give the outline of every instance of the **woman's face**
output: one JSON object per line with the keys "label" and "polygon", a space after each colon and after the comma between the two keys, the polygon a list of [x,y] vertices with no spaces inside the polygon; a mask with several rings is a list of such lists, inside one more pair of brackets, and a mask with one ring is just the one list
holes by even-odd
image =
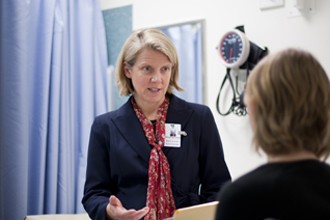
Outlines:
{"label": "woman's face", "polygon": [[133,67],[125,67],[125,73],[126,77],[130,78],[132,82],[134,89],[134,97],[137,103],[140,107],[146,105],[154,104],[158,106],[163,102],[168,88],[171,76],[172,69],[172,65],[167,56],[162,53],[155,50],[148,48],[144,48],[137,57],[136,61]]}

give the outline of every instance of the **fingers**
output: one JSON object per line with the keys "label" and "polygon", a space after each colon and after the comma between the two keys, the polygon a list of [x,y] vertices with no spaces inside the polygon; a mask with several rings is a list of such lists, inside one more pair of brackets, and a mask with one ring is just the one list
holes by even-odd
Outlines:
{"label": "fingers", "polygon": [[123,219],[132,220],[138,220],[142,218],[149,212],[149,208],[147,207],[145,207],[139,210],[136,210],[132,209],[128,210],[124,213],[123,214]]}
{"label": "fingers", "polygon": [[111,218],[109,219],[120,219],[120,217],[126,210],[122,205],[120,201],[116,196],[112,195],[109,198],[109,202],[106,208],[107,215]]}
{"label": "fingers", "polygon": [[133,220],[137,220],[142,218],[149,212],[149,208],[147,207],[145,207],[139,210],[131,209],[128,210],[123,207],[121,202],[117,197],[112,195],[109,199],[109,203],[107,207],[107,212],[109,216],[113,219]]}
{"label": "fingers", "polygon": [[109,201],[110,205],[115,206],[121,206],[122,208],[122,203],[121,202],[116,196],[112,195],[111,195],[109,199]]}
{"label": "fingers", "polygon": [[144,207],[144,208],[137,211],[136,216],[137,214],[137,219],[141,219],[142,218],[149,212],[149,208],[148,207]]}

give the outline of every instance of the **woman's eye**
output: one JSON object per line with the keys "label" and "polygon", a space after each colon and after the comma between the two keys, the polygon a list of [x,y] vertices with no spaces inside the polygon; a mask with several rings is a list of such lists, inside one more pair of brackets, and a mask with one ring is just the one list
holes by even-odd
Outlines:
{"label": "woman's eye", "polygon": [[170,67],[166,66],[162,68],[163,70],[163,72],[168,72],[172,69]]}
{"label": "woman's eye", "polygon": [[144,72],[150,72],[151,70],[152,69],[148,66],[146,66],[142,68]]}

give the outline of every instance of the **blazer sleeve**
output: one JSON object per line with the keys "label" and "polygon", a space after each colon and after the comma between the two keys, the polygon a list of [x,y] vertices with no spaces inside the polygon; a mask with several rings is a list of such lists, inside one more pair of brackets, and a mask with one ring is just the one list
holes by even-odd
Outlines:
{"label": "blazer sleeve", "polygon": [[102,220],[106,219],[106,207],[109,201],[109,197],[113,192],[113,187],[111,187],[110,175],[110,165],[109,150],[107,147],[107,137],[105,134],[106,130],[108,129],[102,118],[99,117],[94,120],[91,129],[88,150],[87,166],[86,173],[86,179],[84,189],[84,195],[82,201],[83,206],[89,215],[91,219],[96,220]]}
{"label": "blazer sleeve", "polygon": [[202,115],[202,127],[200,152],[201,186],[201,198],[202,202],[208,202],[213,201],[217,199],[217,195],[223,184],[231,180],[231,177],[227,166],[225,160],[221,141],[220,136],[215,120],[211,111],[207,106]]}

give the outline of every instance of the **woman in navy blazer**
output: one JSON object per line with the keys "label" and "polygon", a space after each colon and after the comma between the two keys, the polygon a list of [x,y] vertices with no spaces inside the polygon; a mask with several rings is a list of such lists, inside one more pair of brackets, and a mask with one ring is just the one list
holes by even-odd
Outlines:
{"label": "woman in navy blazer", "polygon": [[[158,96],[162,104],[164,99],[168,100],[168,106],[165,124],[179,129],[174,136],[175,147],[166,142],[169,137],[165,136],[165,145],[161,147],[162,153],[166,156],[170,171],[170,194],[174,197],[175,208],[180,208],[216,200],[216,196],[222,185],[231,179],[224,157],[221,140],[213,115],[207,106],[187,102],[172,94],[172,89],[182,90],[177,84],[178,72],[178,62],[175,48],[165,35],[156,29],[147,29],[140,31],[134,32],[126,42],[119,57],[117,67],[117,77],[121,94],[128,95],[132,94],[128,101],[117,110],[96,117],[91,129],[84,196],[82,202],[91,219],[139,219],[145,217],[145,219],[159,219],[158,215],[146,215],[151,209],[147,204],[149,159],[153,146],[148,142],[144,128],[139,119],[132,103],[136,103],[142,110],[143,114],[147,116],[149,112],[146,110],[149,103],[157,102]],[[154,122],[158,120],[154,113],[154,117],[145,117]],[[132,44],[138,48],[131,52]]]}

